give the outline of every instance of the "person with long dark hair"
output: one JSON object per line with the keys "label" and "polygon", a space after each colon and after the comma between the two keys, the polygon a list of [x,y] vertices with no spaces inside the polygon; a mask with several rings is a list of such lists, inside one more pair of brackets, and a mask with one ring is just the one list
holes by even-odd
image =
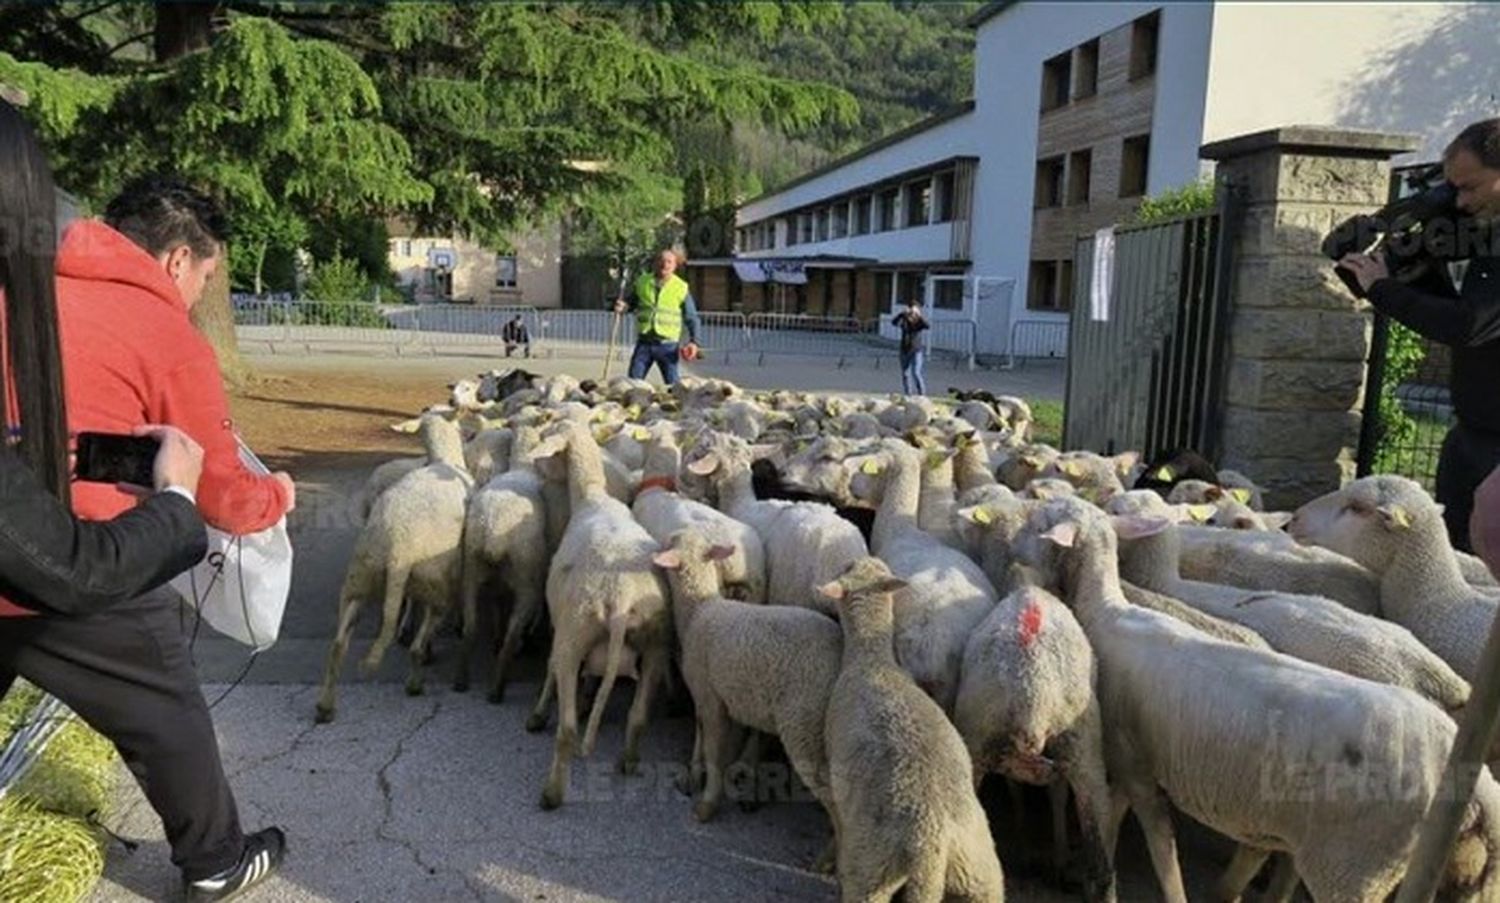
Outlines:
{"label": "person with long dark hair", "polygon": [[55,288],[56,192],[49,167],[29,127],[15,108],[0,100],[0,333],[0,412],[5,430],[0,447],[0,690],[20,676],[59,699],[114,744],[160,817],[191,900],[220,900],[273,873],[284,855],[284,838],[278,828],[244,836],[222,766],[212,723],[177,620],[177,600],[162,584],[200,561],[207,550],[206,530],[193,499],[205,461],[202,448],[174,427],[140,426],[133,431],[159,440],[152,487],[137,505],[107,521],[81,522],[69,511],[69,461]]}

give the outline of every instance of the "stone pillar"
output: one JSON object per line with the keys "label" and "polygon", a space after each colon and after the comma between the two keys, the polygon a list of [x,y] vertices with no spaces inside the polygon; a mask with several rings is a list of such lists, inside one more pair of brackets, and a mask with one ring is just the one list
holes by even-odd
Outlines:
{"label": "stone pillar", "polygon": [[1343,218],[1383,206],[1389,194],[1389,158],[1418,148],[1418,139],[1409,136],[1294,125],[1210,143],[1201,149],[1202,158],[1216,161],[1218,190],[1233,197],[1231,233],[1235,240],[1229,278],[1231,314],[1224,416],[1218,446],[1221,467],[1242,471],[1267,490],[1267,506],[1287,509],[1340,486],[1354,476],[1371,329],[1369,306],[1351,295],[1320,252],[1321,239]]}

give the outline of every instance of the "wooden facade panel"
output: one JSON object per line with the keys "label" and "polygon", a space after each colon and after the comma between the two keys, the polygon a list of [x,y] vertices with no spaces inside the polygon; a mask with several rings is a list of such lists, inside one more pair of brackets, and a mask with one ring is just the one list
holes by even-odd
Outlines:
{"label": "wooden facade panel", "polygon": [[881,306],[877,300],[875,292],[875,277],[873,272],[868,270],[860,270],[854,276],[854,316],[861,321],[874,318],[879,315]]}

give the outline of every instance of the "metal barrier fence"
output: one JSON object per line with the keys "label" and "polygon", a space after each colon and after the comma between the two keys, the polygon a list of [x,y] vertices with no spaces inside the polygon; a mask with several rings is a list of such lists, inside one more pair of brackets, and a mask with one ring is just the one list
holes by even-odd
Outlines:
{"label": "metal barrier fence", "polygon": [[1005,368],[1014,369],[1020,359],[1061,359],[1067,356],[1071,323],[1067,320],[1055,321],[1030,320],[1013,323],[1007,347]]}
{"label": "metal barrier fence", "polygon": [[[1108,298],[1093,298],[1089,279],[1075,280],[1068,361],[1064,435],[1065,446],[1107,453],[1138,449],[1148,458],[1177,447],[1191,447],[1215,459],[1228,337],[1228,254],[1232,243],[1225,235],[1217,209],[1151,225],[1117,229],[1113,243],[1112,279]],[[1093,236],[1078,241],[1075,264],[1077,273],[1091,273],[1099,246]]]}
{"label": "metal barrier fence", "polygon": [[[365,302],[344,303],[237,299],[234,304],[237,333],[241,341],[303,345],[372,345],[434,352],[503,347],[502,329],[518,315],[529,334],[533,354],[601,354],[610,345],[612,331],[617,354],[629,350],[636,341],[635,319],[627,314],[615,321],[612,311],[473,306],[449,304],[380,306]],[[899,334],[886,317],[868,320],[801,316],[796,314],[701,312],[699,341],[705,350],[731,359],[736,354],[751,355],[763,366],[769,356],[792,355],[833,358],[839,366],[896,350]],[[924,337],[930,357],[973,369],[978,326],[971,320],[936,319]]]}

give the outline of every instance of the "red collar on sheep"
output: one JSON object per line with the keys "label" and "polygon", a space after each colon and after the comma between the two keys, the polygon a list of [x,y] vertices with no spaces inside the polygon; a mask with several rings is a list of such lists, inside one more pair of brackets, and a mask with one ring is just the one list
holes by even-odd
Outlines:
{"label": "red collar on sheep", "polygon": [[658,476],[643,479],[637,490],[637,495],[642,494],[652,489],[661,489],[670,492],[676,492],[676,482],[674,478],[669,476]]}

